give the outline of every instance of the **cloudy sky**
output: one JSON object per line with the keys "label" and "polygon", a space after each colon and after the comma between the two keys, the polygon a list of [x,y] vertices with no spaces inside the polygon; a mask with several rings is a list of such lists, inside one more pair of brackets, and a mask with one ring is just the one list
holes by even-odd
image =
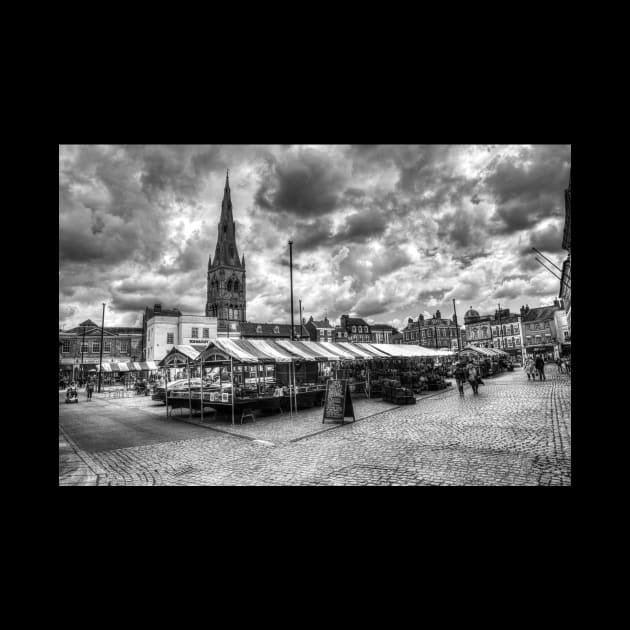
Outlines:
{"label": "cloudy sky", "polygon": [[140,326],[142,309],[157,302],[193,314],[205,313],[207,260],[215,248],[226,170],[229,166],[238,251],[245,254],[247,274],[247,319],[256,322],[290,322],[288,239],[293,239],[293,275],[295,308],[301,297],[305,317],[338,319],[343,312],[400,328],[408,318],[441,310],[443,316],[452,316],[452,298],[457,301],[459,320],[471,305],[482,313],[494,311],[498,303],[516,312],[526,302],[531,307],[552,303],[560,282],[534,260],[533,245],[560,266],[565,254],[561,248],[564,213],[563,191],[568,185],[572,149],[567,145],[279,145],[60,146],[59,154],[59,327],[69,328],[88,318],[100,322],[103,301],[106,305],[106,325]]}

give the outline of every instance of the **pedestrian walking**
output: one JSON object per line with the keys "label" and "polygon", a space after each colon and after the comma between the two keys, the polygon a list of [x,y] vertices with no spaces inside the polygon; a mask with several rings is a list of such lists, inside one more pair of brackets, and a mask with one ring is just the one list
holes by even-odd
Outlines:
{"label": "pedestrian walking", "polygon": [[93,379],[89,377],[86,387],[87,400],[91,402],[94,386]]}
{"label": "pedestrian walking", "polygon": [[531,357],[526,360],[526,365],[525,367],[528,378],[528,380],[535,380],[535,371],[534,362],[532,358]]}
{"label": "pedestrian walking", "polygon": [[464,396],[464,383],[467,377],[465,368],[463,362],[459,362],[455,364],[454,378],[455,377],[460,396]]}
{"label": "pedestrian walking", "polygon": [[478,383],[479,371],[475,365],[470,361],[467,367],[467,374],[470,385],[473,390],[473,394],[476,395],[478,394]]}
{"label": "pedestrian walking", "polygon": [[546,380],[545,374],[544,373],[544,369],[545,363],[543,357],[539,354],[535,362],[535,367],[538,373],[539,379],[540,380]]}

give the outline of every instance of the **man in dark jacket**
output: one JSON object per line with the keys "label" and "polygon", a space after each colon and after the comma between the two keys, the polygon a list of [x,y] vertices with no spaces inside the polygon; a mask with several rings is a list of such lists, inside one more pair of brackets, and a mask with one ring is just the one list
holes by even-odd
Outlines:
{"label": "man in dark jacket", "polygon": [[544,364],[545,366],[544,360],[542,357],[542,355],[538,355],[535,362],[535,366],[539,376],[539,380],[546,380],[546,378],[544,372]]}
{"label": "man in dark jacket", "polygon": [[464,396],[464,383],[467,378],[466,371],[464,367],[464,364],[460,362],[456,364],[455,368],[454,375],[456,381],[460,396]]}

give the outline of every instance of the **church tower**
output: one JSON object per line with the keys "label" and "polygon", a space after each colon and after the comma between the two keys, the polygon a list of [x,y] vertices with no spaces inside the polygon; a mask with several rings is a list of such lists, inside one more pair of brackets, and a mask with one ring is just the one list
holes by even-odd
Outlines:
{"label": "church tower", "polygon": [[225,332],[230,322],[246,322],[246,294],[245,261],[244,256],[239,259],[235,236],[235,224],[233,220],[228,170],[225,184],[220,221],[218,225],[218,237],[214,257],[210,256],[208,264],[208,274],[206,316],[217,317],[218,321],[218,332]]}

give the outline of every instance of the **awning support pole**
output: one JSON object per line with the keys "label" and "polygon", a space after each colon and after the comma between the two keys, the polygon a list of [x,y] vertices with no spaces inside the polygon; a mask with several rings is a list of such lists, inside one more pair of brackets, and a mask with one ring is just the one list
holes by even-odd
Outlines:
{"label": "awning support pole", "polygon": [[231,390],[232,412],[232,425],[234,425],[235,424],[234,419],[234,407],[235,391],[234,387],[233,370],[233,360],[231,356],[230,358],[231,382],[231,386],[232,392]]}
{"label": "awning support pole", "polygon": [[165,391],[165,397],[166,413],[167,418],[168,416],[168,388],[167,369],[165,365],[164,367],[164,371]]}
{"label": "awning support pole", "polygon": [[189,418],[192,418],[192,407],[191,388],[191,384],[190,363],[189,358],[187,358],[186,364],[187,368],[188,376],[189,404]]}

